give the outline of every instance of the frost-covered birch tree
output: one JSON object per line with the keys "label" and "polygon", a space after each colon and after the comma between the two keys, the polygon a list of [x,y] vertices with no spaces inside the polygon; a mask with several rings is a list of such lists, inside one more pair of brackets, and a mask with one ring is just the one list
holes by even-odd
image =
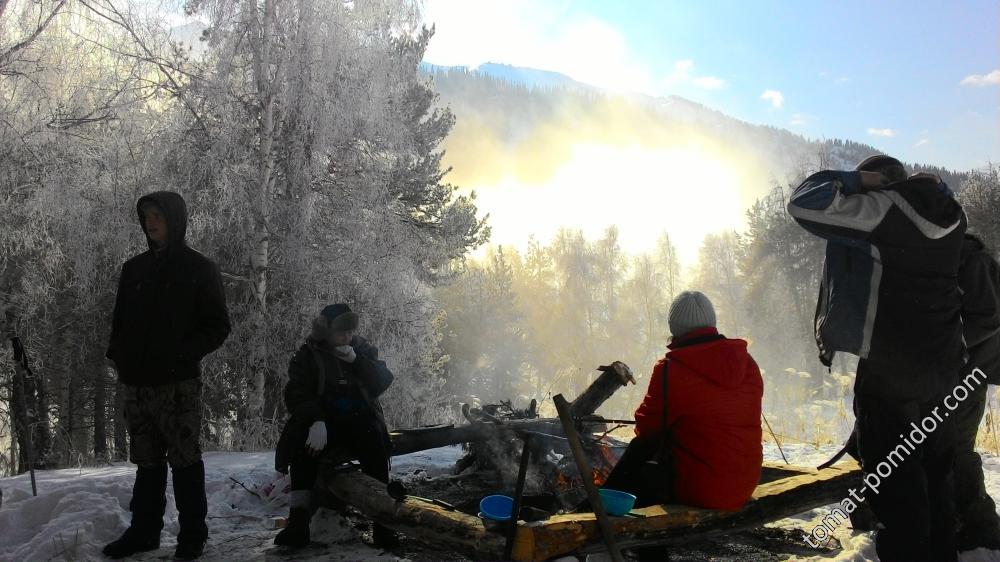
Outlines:
{"label": "frost-covered birch tree", "polygon": [[417,29],[417,9],[407,2],[338,3],[313,0],[266,0],[262,2],[191,2],[188,11],[207,16],[212,23],[206,31],[209,56],[201,62],[190,87],[199,118],[191,118],[163,162],[171,182],[192,193],[193,218],[201,245],[216,249],[229,283],[234,327],[230,344],[216,354],[217,391],[230,394],[216,402],[246,405],[233,411],[217,410],[215,418],[234,415],[251,438],[282,416],[278,395],[288,358],[324,302],[347,301],[363,313],[363,332],[374,338],[400,376],[389,396],[389,403],[427,403],[410,400],[426,388],[441,388],[441,381],[421,379],[433,371],[437,359],[423,352],[433,346],[435,309],[429,287],[446,275],[448,264],[482,241],[486,231],[469,198],[454,196],[453,187],[444,182],[437,146],[454,124],[450,112],[433,107],[434,95],[417,68],[431,33]]}

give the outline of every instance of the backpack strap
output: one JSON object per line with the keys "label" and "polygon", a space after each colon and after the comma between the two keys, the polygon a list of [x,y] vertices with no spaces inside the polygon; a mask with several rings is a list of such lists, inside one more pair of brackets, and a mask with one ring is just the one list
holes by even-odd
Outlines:
{"label": "backpack strap", "polygon": [[663,403],[661,423],[661,430],[659,438],[659,442],[655,453],[654,458],[659,460],[671,457],[669,453],[671,445],[671,436],[667,425],[668,392],[668,379],[667,381],[669,360],[664,362],[662,374],[662,389]]}
{"label": "backpack strap", "polygon": [[669,402],[668,399],[668,383],[667,379],[669,368],[669,358],[664,363],[661,380],[662,384],[662,390],[663,404],[662,413],[661,430],[665,439],[667,435],[667,410]]}

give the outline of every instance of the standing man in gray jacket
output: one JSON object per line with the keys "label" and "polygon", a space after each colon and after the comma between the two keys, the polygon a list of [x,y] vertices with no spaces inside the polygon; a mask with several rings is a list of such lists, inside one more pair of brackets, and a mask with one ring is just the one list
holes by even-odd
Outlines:
{"label": "standing man in gray jacket", "polygon": [[[829,366],[835,352],[850,352],[860,357],[855,384],[855,410],[859,453],[865,475],[872,474],[903,442],[903,436],[933,412],[955,385],[967,358],[963,337],[958,274],[963,237],[967,223],[965,214],[947,186],[937,177],[921,173],[908,177],[902,163],[886,155],[875,155],[861,162],[854,171],[824,171],[811,175],[793,192],[787,210],[804,229],[827,240],[826,258],[815,322],[820,359]],[[944,417],[932,433],[866,496],[884,529],[876,535],[876,550],[882,562],[956,561],[953,467],[955,456],[954,418]]]}

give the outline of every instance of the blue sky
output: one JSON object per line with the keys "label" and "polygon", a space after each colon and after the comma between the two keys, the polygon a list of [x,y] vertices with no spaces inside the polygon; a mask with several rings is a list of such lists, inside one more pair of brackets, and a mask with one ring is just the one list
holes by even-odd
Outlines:
{"label": "blue sky", "polygon": [[578,80],[611,89],[683,96],[749,122],[778,126],[812,138],[843,138],[865,142],[906,160],[969,170],[1000,159],[1000,4],[996,1],[915,2],[850,0],[834,2],[757,0],[751,1],[691,1],[426,0],[425,19],[438,27],[424,60],[434,64],[463,65],[497,62],[563,72]]}

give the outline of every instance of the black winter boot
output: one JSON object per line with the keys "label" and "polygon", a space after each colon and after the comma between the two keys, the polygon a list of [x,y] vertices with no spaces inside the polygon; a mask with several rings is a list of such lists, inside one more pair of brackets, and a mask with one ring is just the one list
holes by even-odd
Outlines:
{"label": "black winter boot", "polygon": [[297,548],[303,547],[308,545],[310,541],[310,529],[311,513],[309,508],[305,507],[291,507],[286,526],[274,539],[275,545]]}
{"label": "black winter boot", "polygon": [[996,551],[1000,550],[1000,528],[995,524],[989,524],[984,522],[983,524],[968,524],[961,527],[956,536],[956,544],[959,552],[974,550],[980,548]]}
{"label": "black winter boot", "polygon": [[165,494],[167,473],[167,466],[138,467],[129,509],[132,513],[130,526],[119,539],[105,546],[102,551],[104,555],[112,559],[120,559],[136,553],[158,549],[166,504]]}
{"label": "black winter boot", "polygon": [[178,512],[179,530],[175,555],[175,560],[182,561],[195,560],[202,555],[208,536],[208,529],[206,524],[207,508],[204,467],[204,462],[200,461],[187,467],[173,470],[173,478],[175,501]]}
{"label": "black winter boot", "polygon": [[398,534],[393,530],[378,523],[373,523],[372,533],[374,545],[382,548],[389,549],[395,548],[399,546],[400,542]]}

